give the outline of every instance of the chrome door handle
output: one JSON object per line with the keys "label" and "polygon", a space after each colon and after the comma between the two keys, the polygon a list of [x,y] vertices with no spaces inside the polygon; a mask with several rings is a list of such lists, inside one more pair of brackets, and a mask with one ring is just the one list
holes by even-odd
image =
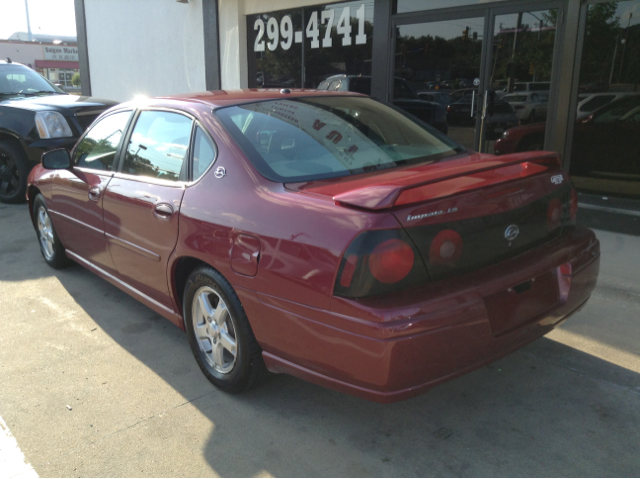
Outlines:
{"label": "chrome door handle", "polygon": [[155,205],[153,210],[154,216],[159,219],[164,220],[169,220],[172,215],[174,211],[173,207],[166,203],[161,203],[156,205]]}
{"label": "chrome door handle", "polygon": [[88,193],[89,199],[93,201],[98,201],[102,191],[100,188],[101,187],[93,186],[89,188]]}

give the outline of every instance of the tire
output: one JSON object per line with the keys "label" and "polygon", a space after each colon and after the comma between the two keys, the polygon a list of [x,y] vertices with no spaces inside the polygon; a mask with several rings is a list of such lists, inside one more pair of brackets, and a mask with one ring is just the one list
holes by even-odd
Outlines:
{"label": "tire", "polygon": [[10,140],[4,140],[0,142],[0,202],[7,203],[22,203],[26,201],[26,197],[27,179],[29,171],[28,159],[19,144]]}
{"label": "tire", "polygon": [[67,267],[72,263],[65,254],[65,250],[60,241],[55,231],[43,196],[39,194],[34,200],[33,213],[33,220],[42,255],[46,263],[50,266],[56,269],[61,269]]}
{"label": "tire", "polygon": [[262,352],[254,336],[245,312],[234,290],[225,278],[211,267],[203,266],[193,271],[185,286],[183,307],[185,326],[192,351],[200,368],[209,381],[222,390],[229,393],[240,393],[249,389],[266,378],[268,373],[263,361]]}
{"label": "tire", "polygon": [[517,148],[517,152],[536,151],[540,151],[544,149],[544,137],[537,137],[535,136],[530,138],[524,137],[520,142]]}

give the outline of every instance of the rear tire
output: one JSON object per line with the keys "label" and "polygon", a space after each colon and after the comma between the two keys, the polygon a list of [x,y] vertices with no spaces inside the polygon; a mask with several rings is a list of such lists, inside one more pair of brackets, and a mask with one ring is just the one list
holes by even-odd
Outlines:
{"label": "rear tire", "polygon": [[43,197],[39,193],[34,200],[33,213],[33,220],[37,235],[41,252],[46,263],[50,266],[56,269],[62,269],[72,264],[71,260],[65,255],[65,250],[56,233]]}
{"label": "rear tire", "polygon": [[240,301],[232,287],[220,273],[208,266],[203,266],[196,269],[190,276],[185,286],[183,305],[184,321],[191,348],[199,367],[210,382],[223,391],[230,393],[240,393],[249,389],[266,378],[268,373],[262,357],[262,351],[257,342],[251,329],[248,319]]}
{"label": "rear tire", "polygon": [[521,141],[517,148],[517,152],[536,151],[540,151],[544,149],[544,137],[534,137],[527,138],[529,137],[524,137]]}
{"label": "rear tire", "polygon": [[11,140],[0,141],[0,202],[7,203],[22,203],[26,201],[27,178],[29,171],[28,159],[19,144]]}

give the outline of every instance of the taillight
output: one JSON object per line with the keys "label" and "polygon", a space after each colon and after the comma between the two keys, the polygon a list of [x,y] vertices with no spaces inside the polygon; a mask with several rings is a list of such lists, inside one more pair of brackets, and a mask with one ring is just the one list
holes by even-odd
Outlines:
{"label": "taillight", "polygon": [[525,106],[519,105],[515,106],[514,105],[514,110],[521,110],[525,109]]}
{"label": "taillight", "polygon": [[334,294],[338,296],[357,298],[388,293],[402,290],[427,283],[429,279],[422,259],[411,240],[401,228],[391,230],[379,230],[363,232],[352,242],[345,253],[340,265],[334,288]]}
{"label": "taillight", "polygon": [[406,277],[413,267],[415,256],[412,247],[402,240],[394,239],[390,239],[376,246],[369,257],[368,265],[370,271],[374,278],[383,283],[388,284],[397,283]]}
{"label": "taillight", "polygon": [[463,249],[463,241],[461,235],[455,231],[450,229],[446,229],[438,233],[432,241],[429,252],[429,262],[433,265],[454,265],[458,259],[459,260],[462,255]]}
{"label": "taillight", "polygon": [[453,111],[451,106],[447,106],[447,112],[451,112]]}

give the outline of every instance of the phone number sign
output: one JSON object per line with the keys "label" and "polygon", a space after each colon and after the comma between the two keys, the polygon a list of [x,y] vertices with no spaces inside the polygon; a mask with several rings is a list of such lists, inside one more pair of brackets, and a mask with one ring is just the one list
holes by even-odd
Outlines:
{"label": "phone number sign", "polygon": [[[274,16],[266,20],[260,17],[256,19],[253,26],[256,35],[253,48],[254,52],[274,51],[278,49],[289,50],[294,43],[302,43],[305,37],[310,40],[311,49],[334,47],[334,39],[332,35],[334,28],[341,46],[361,45],[367,43],[367,35],[365,31],[365,3],[358,7],[348,6],[312,12],[306,26],[294,32],[293,20],[290,14],[283,15],[279,22]],[[357,25],[352,25],[352,8],[354,12]],[[321,39],[320,27],[324,26],[324,34]]]}

